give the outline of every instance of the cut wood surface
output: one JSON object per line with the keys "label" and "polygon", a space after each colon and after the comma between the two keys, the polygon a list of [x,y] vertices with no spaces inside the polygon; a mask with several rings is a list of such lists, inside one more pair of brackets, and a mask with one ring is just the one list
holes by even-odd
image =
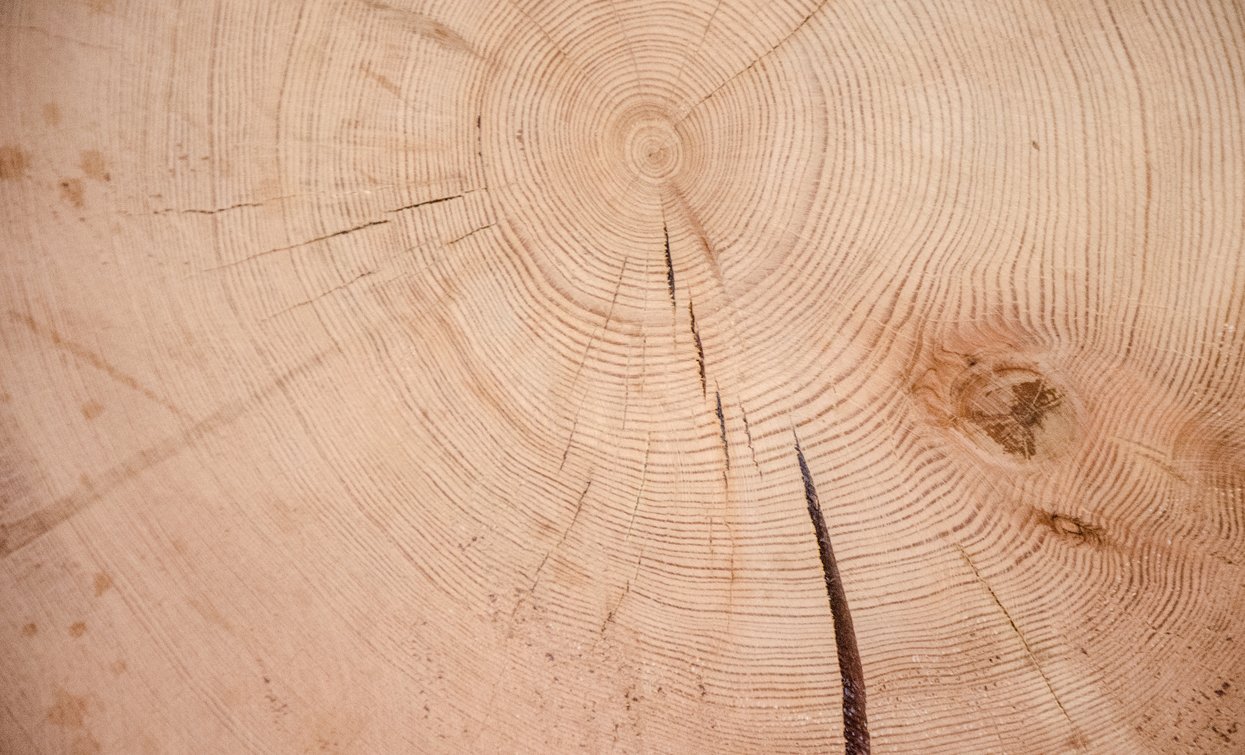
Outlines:
{"label": "cut wood surface", "polygon": [[0,753],[657,752],[1169,753],[1245,751],[1245,5],[1231,0],[0,0]]}

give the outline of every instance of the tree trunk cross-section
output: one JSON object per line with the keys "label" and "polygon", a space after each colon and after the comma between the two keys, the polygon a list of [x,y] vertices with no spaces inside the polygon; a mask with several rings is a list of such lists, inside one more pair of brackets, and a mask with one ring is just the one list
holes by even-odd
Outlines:
{"label": "tree trunk cross-section", "polygon": [[4,0],[0,23],[0,753],[467,752],[1229,753],[1245,751],[1245,3],[1232,0]]}

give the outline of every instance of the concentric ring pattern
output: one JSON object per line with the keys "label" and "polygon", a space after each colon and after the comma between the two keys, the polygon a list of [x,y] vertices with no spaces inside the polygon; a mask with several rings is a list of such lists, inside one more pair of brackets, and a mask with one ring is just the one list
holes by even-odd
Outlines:
{"label": "concentric ring pattern", "polygon": [[1245,415],[1245,16],[1231,2],[891,2],[887,0],[225,0],[183,4],[136,0],[14,0],[1,9],[0,240],[0,622],[1,751],[146,751],[1233,752],[1245,741]]}

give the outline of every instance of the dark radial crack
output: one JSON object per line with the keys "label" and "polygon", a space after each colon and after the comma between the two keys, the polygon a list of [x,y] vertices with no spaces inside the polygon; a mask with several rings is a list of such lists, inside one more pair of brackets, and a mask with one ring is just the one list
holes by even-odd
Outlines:
{"label": "dark radial crack", "polygon": [[719,426],[720,438],[724,454],[726,470],[730,470],[730,458],[725,419],[722,401],[720,394],[720,390],[715,390],[716,409],[715,411]]}
{"label": "dark radial crack", "polygon": [[557,542],[548,550],[535,570],[531,579],[529,586],[524,594],[518,600],[510,613],[513,618],[524,604],[525,600],[534,594],[539,583],[545,566],[552,555],[561,548],[577,521],[584,504],[585,499],[590,489],[592,481],[590,479],[577,499],[571,521],[563,531]]}
{"label": "dark radial crack", "polygon": [[261,252],[237,260],[205,269],[208,271],[214,271],[235,266],[276,253],[287,251],[319,243],[334,238],[350,234],[363,229],[390,223],[390,220],[386,219],[365,223],[298,243]]}
{"label": "dark radial crack", "polygon": [[870,741],[866,716],[866,693],[862,666],[844,587],[833,552],[831,541],[812,476],[797,438],[795,446],[809,513],[816,535],[833,621],[838,663],[843,688],[842,709],[845,752],[849,755],[869,755]]}
{"label": "dark radial crack", "polygon": [[489,229],[495,227],[497,223],[492,223],[476,228],[445,243],[445,246],[449,246],[460,242],[473,235]]}
{"label": "dark radial crack", "polygon": [[483,149],[482,124],[482,115],[477,114],[475,121],[477,142],[477,159],[482,169],[484,164]]}
{"label": "dark radial crack", "polygon": [[829,0],[823,0],[811,11],[789,32],[769,49],[757,57],[747,66],[725,80],[685,111],[679,122],[685,119],[691,112],[710,99],[732,82],[749,71],[788,42],[795,34],[803,28],[828,4]]}
{"label": "dark radial crack", "polygon": [[465,194],[459,194],[427,200],[386,211],[391,214],[449,201],[455,199],[462,198]]}
{"label": "dark radial crack", "polygon": [[744,427],[746,440],[749,451],[753,464],[757,469],[759,474],[763,477],[763,471],[758,462],[753,442],[753,438],[750,429],[750,425],[745,408],[741,402],[739,406]]}
{"label": "dark radial crack", "polygon": [[665,243],[664,247],[667,270],[667,280],[670,298],[672,303],[672,307],[677,308],[676,293],[676,285],[672,259],[668,227],[663,221],[663,231]]}
{"label": "dark radial crack", "polygon": [[705,358],[702,339],[700,335],[694,310],[693,302],[689,298],[689,308],[690,326],[697,352],[697,358],[700,384],[702,388],[702,395],[707,395],[706,375]]}
{"label": "dark radial crack", "polygon": [[155,211],[153,214],[159,215],[171,213],[190,214],[213,215],[236,209],[260,207],[264,203],[256,202],[245,202],[214,209],[202,209],[198,208],[182,209],[168,209]]}
{"label": "dark radial crack", "polygon": [[375,274],[376,270],[367,270],[357,275],[353,278],[343,283],[333,287],[314,297],[289,306],[277,311],[261,320],[261,322],[266,322],[283,314],[291,311],[311,304],[323,298],[346,288],[361,279]]}

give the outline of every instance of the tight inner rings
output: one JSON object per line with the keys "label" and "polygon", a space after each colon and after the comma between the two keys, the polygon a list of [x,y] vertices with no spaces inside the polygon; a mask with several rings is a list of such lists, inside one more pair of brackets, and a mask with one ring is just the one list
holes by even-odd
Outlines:
{"label": "tight inner rings", "polygon": [[646,114],[629,120],[623,124],[622,137],[622,157],[631,173],[650,179],[665,179],[676,173],[681,163],[682,151],[681,139],[673,124],[662,114]]}

